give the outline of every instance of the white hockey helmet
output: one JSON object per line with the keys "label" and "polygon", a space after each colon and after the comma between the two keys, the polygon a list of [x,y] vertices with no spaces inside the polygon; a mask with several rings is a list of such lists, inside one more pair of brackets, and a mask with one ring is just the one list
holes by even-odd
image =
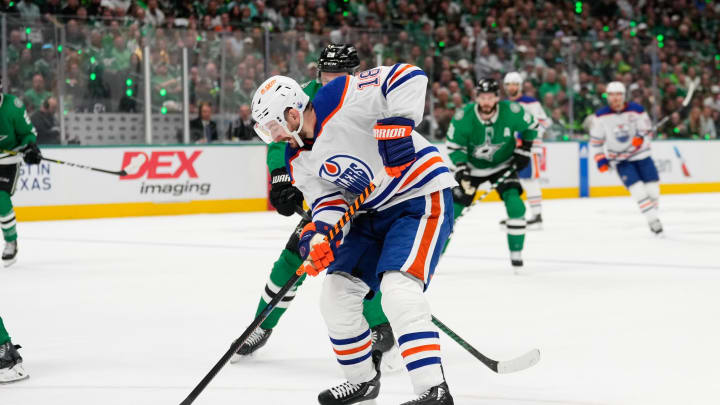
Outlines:
{"label": "white hockey helmet", "polygon": [[[254,95],[251,106],[253,118],[256,122],[254,129],[260,138],[267,143],[281,140],[280,136],[287,135],[292,136],[302,148],[304,144],[299,136],[299,132],[303,125],[303,112],[309,102],[309,96],[304,93],[300,85],[294,80],[285,76],[276,75],[268,79],[259,86]],[[300,110],[300,124],[297,130],[290,132],[285,117],[285,111],[289,108]]]}
{"label": "white hockey helmet", "polygon": [[520,85],[522,85],[523,81],[523,79],[519,72],[515,72],[514,71],[506,74],[504,78],[503,83],[505,85],[512,83],[516,83]]}
{"label": "white hockey helmet", "polygon": [[626,90],[625,86],[622,82],[616,81],[614,81],[607,84],[606,91],[607,94],[614,93],[620,93],[625,94]]}

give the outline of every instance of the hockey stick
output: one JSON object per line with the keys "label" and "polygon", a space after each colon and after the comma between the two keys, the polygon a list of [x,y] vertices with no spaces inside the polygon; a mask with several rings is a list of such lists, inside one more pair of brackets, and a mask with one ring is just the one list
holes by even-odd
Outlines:
{"label": "hockey stick", "polygon": [[[688,88],[688,91],[686,95],[681,104],[681,108],[680,108],[672,113],[667,115],[661,119],[654,125],[651,127],[650,132],[656,133],[662,126],[666,124],[673,114],[683,112],[688,106],[694,94],[695,89],[698,87],[696,83],[692,81]],[[620,160],[619,157],[625,154],[629,153],[633,153],[640,148],[631,144],[622,151],[616,153],[617,157],[611,159],[607,158],[610,162],[616,164]],[[614,165],[610,167],[614,169]]]}
{"label": "hockey stick", "polygon": [[506,374],[521,371],[533,366],[539,362],[540,358],[540,353],[539,349],[534,349],[516,358],[504,361],[499,361],[489,358],[481,353],[442,322],[433,315],[432,322],[441,330],[476,358],[493,371],[499,374]]}
{"label": "hockey stick", "polygon": [[304,208],[300,206],[296,206],[295,208],[295,212],[299,215],[305,220],[308,221],[312,221],[312,219],[311,217],[306,210],[302,209]]}
{"label": "hockey stick", "polygon": [[[227,351],[193,390],[179,405],[190,405],[206,387],[257,327],[262,323],[302,275],[302,266],[296,272],[282,287],[238,339],[235,340]],[[325,241],[330,242],[340,233],[342,229],[356,213],[360,206],[376,187],[374,183],[370,183],[349,207],[324,239]]]}
{"label": "hockey stick", "polygon": [[683,111],[689,104],[691,100],[695,90],[697,86],[693,80],[688,88],[688,92],[682,102],[681,108],[672,113],[665,116],[652,127],[652,130],[655,132],[667,122],[674,113],[679,113]]}
{"label": "hockey stick", "polygon": [[516,170],[515,166],[512,166],[506,170],[494,183],[492,183],[491,187],[487,190],[479,197],[468,207],[474,206],[485,198],[493,191],[499,186],[507,180]]}
{"label": "hockey stick", "polygon": [[511,166],[493,183],[492,183],[490,188],[486,190],[476,199],[468,206],[464,209],[459,217],[455,221],[455,222],[467,212],[474,206],[485,198],[500,185],[506,181],[516,170],[515,166]]}
{"label": "hockey stick", "polygon": [[[41,156],[41,160],[50,162],[58,164],[61,164],[82,169],[90,170],[110,174],[120,176],[128,176],[127,168],[131,168],[131,171],[137,171],[139,167],[135,168],[130,166],[134,166],[132,163],[125,169],[117,171],[113,171],[109,170],[92,167],[74,163],[54,159]],[[10,155],[16,156],[17,155],[23,155],[22,152],[7,150],[2,149],[0,152]]]}

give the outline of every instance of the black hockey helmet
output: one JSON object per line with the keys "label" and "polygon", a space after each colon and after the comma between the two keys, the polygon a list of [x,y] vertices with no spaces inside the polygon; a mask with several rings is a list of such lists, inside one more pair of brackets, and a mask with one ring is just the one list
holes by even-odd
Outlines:
{"label": "black hockey helmet", "polygon": [[479,80],[478,84],[476,88],[476,91],[478,95],[482,93],[493,93],[499,96],[499,84],[495,79],[491,78],[484,78]]}
{"label": "black hockey helmet", "polygon": [[321,52],[318,62],[318,72],[329,72],[333,73],[340,72],[354,73],[355,69],[359,66],[360,62],[356,48],[350,44],[329,44]]}

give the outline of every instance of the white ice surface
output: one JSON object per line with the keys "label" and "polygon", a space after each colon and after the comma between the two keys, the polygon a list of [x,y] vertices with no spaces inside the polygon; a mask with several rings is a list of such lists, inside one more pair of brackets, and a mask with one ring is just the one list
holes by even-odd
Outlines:
{"label": "white ice surface", "polygon": [[[453,243],[441,260],[428,293],[434,314],[486,355],[499,359],[513,357],[537,346],[544,356],[537,366],[517,374],[496,375],[441,333],[446,378],[458,405],[485,404],[720,404],[720,194],[662,196],[661,215],[668,238],[654,238],[630,198],[544,201],[545,230],[528,232],[522,274],[512,275],[505,238],[497,223],[505,213],[500,203],[481,204],[457,223]],[[0,387],[0,405],[179,404],[251,321],[268,273],[297,220],[270,213],[239,214],[19,223],[19,260],[12,268],[0,269],[0,312],[15,343],[20,344],[30,380]],[[315,404],[317,392],[343,380],[317,307],[321,278],[307,280],[266,347],[242,364],[226,366],[195,404]],[[405,372],[383,376],[379,405],[398,404],[414,397]]]}

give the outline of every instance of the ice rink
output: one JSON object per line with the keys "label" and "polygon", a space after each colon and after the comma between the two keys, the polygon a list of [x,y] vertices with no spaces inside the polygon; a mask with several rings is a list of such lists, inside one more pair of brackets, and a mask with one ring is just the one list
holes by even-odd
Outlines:
{"label": "ice rink", "polygon": [[[438,267],[428,293],[434,314],[486,355],[499,359],[511,358],[537,346],[543,352],[540,364],[516,374],[496,375],[441,333],[446,377],[457,405],[606,404],[720,404],[720,194],[662,196],[660,213],[667,235],[663,240],[653,237],[630,197],[544,201],[545,230],[528,232],[522,273],[514,275],[509,263],[505,233],[497,226],[505,211],[499,203],[482,203],[457,222],[453,241]],[[299,217],[285,218],[270,212],[263,213],[19,223],[19,262],[0,272],[0,312],[15,344],[20,344],[30,380],[0,387],[0,405],[80,405],[179,404],[252,320],[266,277]],[[226,366],[195,404],[314,404],[320,391],[343,380],[317,307],[322,276],[307,280],[266,346],[241,364]],[[383,375],[379,404],[397,404],[415,398],[405,371]]]}

